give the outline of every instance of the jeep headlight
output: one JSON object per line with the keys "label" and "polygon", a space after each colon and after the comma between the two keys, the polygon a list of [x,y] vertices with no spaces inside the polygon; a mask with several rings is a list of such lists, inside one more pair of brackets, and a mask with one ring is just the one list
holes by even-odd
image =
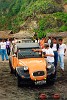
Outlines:
{"label": "jeep headlight", "polygon": [[24,71],[27,71],[28,69],[28,67],[26,66],[24,66]]}

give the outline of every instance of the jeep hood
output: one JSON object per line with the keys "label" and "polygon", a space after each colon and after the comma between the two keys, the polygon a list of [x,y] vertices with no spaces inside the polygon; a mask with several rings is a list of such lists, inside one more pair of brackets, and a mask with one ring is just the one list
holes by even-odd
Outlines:
{"label": "jeep hood", "polygon": [[46,67],[46,62],[44,58],[25,58],[27,59],[23,59],[19,60],[19,65],[22,66],[28,66],[30,70],[31,67],[31,69],[35,68],[36,70],[36,67],[38,71],[39,67],[41,69]]}
{"label": "jeep hood", "polygon": [[[28,66],[30,77],[32,80],[36,80],[34,79],[39,80],[41,80],[45,78],[46,78],[46,62],[44,58],[25,58],[27,59],[23,59],[19,60],[19,64],[23,66]],[[44,71],[45,75],[43,76],[38,77],[34,77],[33,74],[34,72],[38,72],[39,71]]]}

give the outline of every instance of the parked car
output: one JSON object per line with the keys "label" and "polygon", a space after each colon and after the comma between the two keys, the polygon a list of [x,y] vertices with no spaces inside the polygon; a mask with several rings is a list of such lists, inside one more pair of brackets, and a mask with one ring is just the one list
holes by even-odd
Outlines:
{"label": "parked car", "polygon": [[17,42],[20,43],[28,43],[33,42],[32,39],[18,39]]}
{"label": "parked car", "polygon": [[43,58],[41,53],[37,52],[35,52],[31,49],[37,49],[39,48],[39,44],[37,43],[17,43],[17,54],[12,55],[9,59],[9,63],[11,71],[11,73],[12,73],[16,74],[18,82],[18,86],[29,85],[33,85],[31,84],[36,85],[41,85],[50,83],[54,83],[55,81],[55,69],[54,65],[48,65],[45,59],[46,58]]}

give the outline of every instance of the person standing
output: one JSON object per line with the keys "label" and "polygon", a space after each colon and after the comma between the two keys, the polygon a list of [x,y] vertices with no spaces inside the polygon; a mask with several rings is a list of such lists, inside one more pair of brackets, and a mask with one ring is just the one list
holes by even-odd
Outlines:
{"label": "person standing", "polygon": [[10,42],[8,38],[6,42],[6,46],[8,57],[10,54]]}
{"label": "person standing", "polygon": [[51,42],[51,37],[49,37],[47,42],[48,42],[50,48]]}
{"label": "person standing", "polygon": [[60,64],[60,68],[61,66],[62,71],[64,71],[64,54],[66,51],[66,46],[63,42],[63,39],[59,39],[59,48],[58,53]]}
{"label": "person standing", "polygon": [[52,42],[50,46],[53,50],[54,54],[54,61],[55,71],[55,75],[56,77],[54,78],[57,78],[57,74],[56,76],[57,72],[56,70],[57,70],[58,57],[58,53],[59,45],[57,42],[57,40],[58,39],[54,38],[53,37]]}
{"label": "person standing", "polygon": [[45,48],[44,47],[44,39],[42,39],[44,38],[40,39],[39,44],[41,49]]}
{"label": "person standing", "polygon": [[59,44],[57,43],[57,39],[55,38],[54,37],[50,46],[53,50],[54,54],[54,63],[55,69],[57,67],[58,59],[58,54]]}
{"label": "person standing", "polygon": [[45,37],[41,37],[43,38],[39,40],[39,44],[41,49],[45,48],[44,47],[45,42],[46,44],[46,36],[43,36]]}
{"label": "person standing", "polygon": [[13,54],[16,53],[17,49],[16,42],[17,44],[17,39],[15,37],[14,40],[12,42],[12,50]]}
{"label": "person standing", "polygon": [[52,64],[54,64],[54,53],[52,49],[52,48],[49,47],[49,44],[45,44],[43,49],[33,49],[34,52],[42,52],[44,57],[46,57],[47,63]]}
{"label": "person standing", "polygon": [[[1,52],[2,60],[3,62],[6,57],[6,60],[8,60],[8,56],[6,50],[6,43],[4,39],[3,39],[1,43],[0,42],[1,48]],[[4,57],[5,57],[5,58],[4,59]]]}
{"label": "person standing", "polygon": [[[1,54],[1,45],[0,46],[0,56]],[[1,44],[1,40],[0,39],[0,44]]]}
{"label": "person standing", "polygon": [[49,47],[49,44],[45,44],[45,48],[43,49],[42,50],[43,53],[46,58],[47,62],[50,64],[54,64],[54,53],[52,49],[52,48]]}

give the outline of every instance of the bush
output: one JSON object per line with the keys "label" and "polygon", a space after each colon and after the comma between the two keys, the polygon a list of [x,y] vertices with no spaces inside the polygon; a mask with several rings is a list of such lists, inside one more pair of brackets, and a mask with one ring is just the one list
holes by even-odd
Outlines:
{"label": "bush", "polygon": [[67,26],[64,25],[60,27],[59,31],[62,32],[67,31]]}
{"label": "bush", "polygon": [[[57,30],[62,31],[66,30],[67,20],[67,14],[63,12],[62,13],[63,9],[61,1],[63,0],[60,0],[60,3],[59,0],[1,0],[0,3],[1,6],[0,7],[1,8],[0,11],[1,16],[0,17],[0,28],[1,30],[8,29],[14,30],[15,32],[18,31],[21,24],[28,19],[28,16],[31,20],[35,17],[37,18],[38,13],[39,14],[43,15],[41,14],[45,14],[45,17],[39,18],[37,19],[39,27],[38,28],[37,30],[34,30],[38,32],[38,36],[40,36],[41,37],[44,33],[44,35],[48,33],[48,32],[59,31]],[[2,16],[2,12],[5,12],[4,8],[5,10],[8,6],[8,9],[6,10],[7,12],[8,13],[4,13]],[[65,3],[67,0],[64,0]]]}

